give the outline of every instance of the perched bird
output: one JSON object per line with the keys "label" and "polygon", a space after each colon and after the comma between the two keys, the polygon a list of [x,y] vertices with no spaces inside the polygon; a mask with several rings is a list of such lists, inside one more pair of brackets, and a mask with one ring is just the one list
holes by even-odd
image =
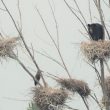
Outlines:
{"label": "perched bird", "polygon": [[86,25],[88,26],[88,31],[92,40],[98,41],[99,40],[104,40],[104,28],[101,24],[97,23],[94,23]]}
{"label": "perched bird", "polygon": [[36,82],[40,80],[41,76],[41,72],[42,71],[38,70],[36,76],[35,74],[35,78],[37,81],[35,81],[34,80],[35,87],[38,83],[39,82]]}

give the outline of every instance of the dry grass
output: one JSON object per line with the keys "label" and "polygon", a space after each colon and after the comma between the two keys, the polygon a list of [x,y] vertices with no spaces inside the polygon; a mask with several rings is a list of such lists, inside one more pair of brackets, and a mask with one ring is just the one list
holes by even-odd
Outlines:
{"label": "dry grass", "polygon": [[11,38],[8,38],[0,39],[0,57],[5,58],[8,56],[11,56],[13,53],[13,49],[16,47],[17,43],[18,39],[19,41],[19,37],[15,37]]}
{"label": "dry grass", "polygon": [[34,101],[40,109],[41,110],[48,110],[49,106],[51,105],[55,106],[62,105],[62,107],[68,97],[68,93],[64,90],[60,89],[55,89],[47,87],[42,88],[40,87],[35,87],[34,91],[33,89],[34,95]]}
{"label": "dry grass", "polygon": [[89,95],[90,95],[90,88],[89,90],[88,84],[81,80],[71,79],[58,79],[57,81],[62,87],[67,89],[73,92],[73,93],[76,92],[81,95],[81,96],[86,97]]}
{"label": "dry grass", "polygon": [[95,62],[93,61],[101,59],[106,59],[110,58],[110,41],[103,41],[99,40],[99,41],[83,42],[81,44],[81,48],[80,46],[81,50],[87,59],[91,61],[91,62]]}

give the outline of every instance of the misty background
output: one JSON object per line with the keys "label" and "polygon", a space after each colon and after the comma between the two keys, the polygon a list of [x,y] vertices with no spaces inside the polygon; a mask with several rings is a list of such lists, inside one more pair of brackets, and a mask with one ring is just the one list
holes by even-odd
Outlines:
{"label": "misty background", "polygon": [[[88,83],[90,88],[95,91],[99,98],[100,100],[101,92],[101,91],[98,85],[96,74],[92,68],[84,61],[84,57],[81,53],[80,48],[80,43],[83,41],[87,41],[87,34],[80,23],[74,15],[73,15],[65,4],[63,0],[50,0],[50,2],[54,11],[55,16],[58,24],[59,34],[60,49],[65,62],[73,78],[84,80]],[[44,26],[35,8],[37,7],[42,15],[49,30],[49,31],[55,40],[57,39],[55,24],[52,14],[51,8],[50,8],[48,0],[19,0],[20,4],[20,8],[21,10],[23,35],[29,47],[31,47],[31,43],[32,44],[34,49],[37,51],[48,54],[54,58],[60,61],[57,51],[54,46],[44,27]],[[5,61],[5,59],[1,59],[0,66],[0,110],[26,110],[30,101],[32,100],[32,93],[31,91],[34,86],[33,80],[31,78],[22,68],[17,62],[11,59],[7,58]],[[60,77],[68,77],[67,73],[58,65],[54,62],[37,53],[35,53],[35,57],[37,62],[42,70],[46,72],[49,72]],[[4,36],[9,37],[14,37],[18,36],[18,34],[14,26],[12,21],[6,11],[4,11],[0,10],[0,31]],[[15,20],[18,25],[20,23],[19,14],[17,4],[18,0],[4,0],[5,3],[8,8],[13,16]],[[18,46],[19,54],[20,59],[29,67],[33,70],[33,74],[36,74],[36,70],[26,52],[22,47]],[[77,0],[79,6],[83,14],[86,19],[87,23],[91,23],[89,9],[88,0]],[[71,106],[80,110],[83,108],[83,110],[86,110],[85,106],[80,98],[77,96],[78,97],[74,97],[74,101],[70,102]],[[100,23],[99,15],[97,10],[92,0],[90,0],[91,4],[90,6],[92,14],[92,22],[98,22]],[[105,19],[105,23],[109,26],[110,19],[110,15],[108,14],[110,10],[104,3],[102,3]],[[92,109],[91,110],[97,109],[97,106],[92,99],[88,99],[89,104]],[[58,86],[56,82],[45,76],[46,80],[51,85]],[[67,0],[67,1],[71,6],[71,7],[75,8],[73,0]],[[1,2],[0,3],[0,8],[5,9]],[[109,75],[108,73],[107,71],[107,75]]]}

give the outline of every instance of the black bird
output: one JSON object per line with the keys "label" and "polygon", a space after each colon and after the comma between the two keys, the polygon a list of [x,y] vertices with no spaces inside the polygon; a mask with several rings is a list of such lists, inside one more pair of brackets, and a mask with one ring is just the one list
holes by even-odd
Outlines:
{"label": "black bird", "polygon": [[88,26],[88,31],[92,40],[98,41],[99,40],[104,40],[104,28],[101,24],[97,23],[94,23],[86,25]]}
{"label": "black bird", "polygon": [[41,72],[42,71],[38,70],[36,76],[35,74],[35,78],[37,81],[35,81],[34,80],[35,87],[38,83],[39,82],[36,82],[40,80],[41,76]]}

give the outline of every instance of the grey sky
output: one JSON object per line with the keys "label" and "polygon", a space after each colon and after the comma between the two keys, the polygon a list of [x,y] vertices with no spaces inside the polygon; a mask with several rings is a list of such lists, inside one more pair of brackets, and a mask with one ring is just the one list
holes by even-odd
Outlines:
{"label": "grey sky", "polygon": [[[59,28],[60,42],[61,51],[68,68],[69,68],[70,72],[72,76],[73,77],[84,80],[89,83],[90,87],[96,91],[99,90],[97,86],[96,76],[93,70],[84,62],[83,57],[80,51],[80,43],[83,41],[87,40],[80,32],[80,31],[85,34],[86,33],[82,26],[76,18],[70,11],[64,3],[63,0],[50,0],[55,13]],[[55,25],[50,8],[48,2],[48,0],[20,0],[20,7],[22,16],[23,32],[25,38],[29,46],[31,46],[31,42],[32,43],[35,50],[38,50],[42,52],[46,52],[53,57],[59,60],[58,54],[53,45],[46,31],[38,14],[35,10],[36,5],[43,17],[44,18],[49,30],[55,40],[56,38],[56,32]],[[5,60],[1,60],[0,68],[0,110],[25,110],[28,105],[28,101],[18,101],[13,99],[26,100],[30,100],[32,97],[31,90],[33,86],[33,82],[32,80],[28,75],[20,66],[17,62],[9,59]],[[47,72],[48,72],[55,74],[60,76],[58,77],[67,77],[67,75],[63,69],[53,62],[38,54],[36,54],[36,60],[41,68],[42,69]],[[18,35],[9,16],[6,12],[0,10],[0,31],[6,36],[12,37]],[[17,5],[17,0],[4,0],[4,1],[11,12],[16,22],[19,22],[19,19]],[[80,7],[88,23],[90,23],[90,18],[88,8],[88,0],[77,0]],[[26,51],[20,47],[20,57],[25,64],[30,67],[34,69],[35,69],[30,60],[29,57],[25,56]],[[93,22],[99,22],[99,16],[95,7],[92,1],[93,0],[89,0],[92,2],[91,6]],[[77,108],[81,110],[81,109],[86,110],[81,100],[79,102],[79,98],[75,97],[74,105],[72,102],[71,104],[72,106]],[[110,15],[108,14],[110,10],[104,5],[103,8],[104,8],[105,20],[108,25],[110,21],[109,19]],[[90,98],[89,103],[92,108],[91,110],[97,109],[98,110],[96,104],[95,106],[94,102],[90,103],[92,101]],[[48,79],[49,84],[51,81],[51,85],[55,85],[57,84],[49,79]],[[74,6],[72,0],[67,0],[70,2],[71,6]],[[1,4],[0,2],[0,7],[3,8],[2,2]],[[100,92],[97,93],[100,94]]]}

